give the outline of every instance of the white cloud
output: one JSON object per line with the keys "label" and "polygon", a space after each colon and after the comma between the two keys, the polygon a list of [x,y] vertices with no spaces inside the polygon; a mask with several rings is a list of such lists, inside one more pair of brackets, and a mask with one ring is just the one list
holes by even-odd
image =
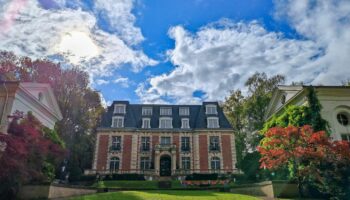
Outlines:
{"label": "white cloud", "polygon": [[111,83],[110,82],[106,80],[102,79],[98,79],[94,82],[98,85],[103,85]]}
{"label": "white cloud", "polygon": [[[96,2],[97,7],[96,11],[107,15],[111,14],[107,12],[122,11],[122,15],[127,15],[126,18],[121,17],[114,21],[113,27],[120,25],[119,32],[128,36],[137,39],[132,44],[129,39],[123,37],[119,34],[109,33],[99,28],[96,23],[96,18],[92,13],[84,11],[81,9],[71,9],[62,7],[66,2],[61,0],[56,3],[61,7],[58,9],[43,9],[39,3],[34,0],[22,1],[12,1],[6,0],[0,6],[0,23],[8,25],[7,28],[0,31],[0,49],[12,51],[19,55],[25,55],[36,58],[50,56],[60,54],[64,54],[66,59],[74,64],[78,64],[87,71],[94,77],[103,76],[110,76],[115,69],[125,64],[130,65],[133,71],[138,71],[146,66],[158,63],[151,59],[140,50],[130,45],[139,44],[143,38],[139,29],[134,26],[133,15],[131,14],[132,0],[126,0],[116,3],[111,1],[102,5]],[[71,45],[65,41],[70,41],[68,36],[74,37],[74,33],[80,33],[86,37],[78,37],[81,41]],[[78,44],[85,44],[89,47],[94,47],[93,51],[81,50],[82,46]],[[115,10],[106,9],[112,6]]]}
{"label": "white cloud", "polygon": [[113,82],[120,85],[121,86],[125,88],[128,88],[130,84],[130,82],[128,78],[126,77],[120,77],[118,78],[113,81]]}
{"label": "white cloud", "polygon": [[248,23],[244,22],[235,23],[229,20],[222,20],[216,23],[209,24],[203,27],[195,33],[191,33],[181,26],[172,27],[169,31],[169,36],[175,40],[175,48],[168,51],[169,60],[177,67],[169,73],[150,78],[147,82],[139,86],[137,92],[142,102],[158,101],[165,97],[171,98],[179,103],[195,102],[201,99],[192,96],[194,91],[205,91],[204,100],[223,100],[230,90],[244,87],[244,83],[255,71],[264,72],[269,75],[282,74],[286,76],[288,81],[301,81],[314,84],[339,84],[341,80],[347,79],[350,72],[348,65],[350,58],[349,54],[350,50],[350,1],[337,1],[338,3],[331,1],[309,1],[314,3],[306,4],[304,0],[288,1],[282,1],[276,2],[277,10],[287,14],[282,16],[287,18],[303,39],[290,39],[285,37],[280,33],[267,31],[260,23],[253,21]]}

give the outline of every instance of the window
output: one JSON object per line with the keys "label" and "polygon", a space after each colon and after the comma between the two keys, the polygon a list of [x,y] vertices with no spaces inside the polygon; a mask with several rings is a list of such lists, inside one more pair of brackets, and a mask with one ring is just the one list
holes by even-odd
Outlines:
{"label": "window", "polygon": [[181,119],[182,124],[181,122],[181,127],[182,129],[186,129],[190,128],[189,123],[189,119],[188,118],[185,118]]}
{"label": "window", "polygon": [[119,104],[115,104],[114,107],[114,113],[121,114],[125,114],[125,105]]}
{"label": "window", "polygon": [[188,116],[189,114],[189,108],[187,107],[180,107],[179,110],[179,115],[182,116]]}
{"label": "window", "polygon": [[181,137],[181,151],[190,151],[190,138],[188,137]]}
{"label": "window", "polygon": [[113,172],[119,170],[120,162],[119,158],[118,157],[114,157],[110,159],[110,166],[109,168],[111,172]]}
{"label": "window", "polygon": [[124,127],[124,117],[119,116],[115,116],[111,119],[113,119],[112,122],[112,127],[116,128],[120,128]]}
{"label": "window", "polygon": [[211,169],[218,170],[220,169],[220,158],[216,157],[212,157],[211,162]]}
{"label": "window", "polygon": [[215,105],[206,105],[206,114],[217,114],[217,106]]}
{"label": "window", "polygon": [[150,123],[150,118],[143,118],[142,121],[142,128],[151,128]]}
{"label": "window", "polygon": [[111,151],[120,151],[121,149],[121,136],[112,136],[112,142]]}
{"label": "window", "polygon": [[142,110],[142,115],[152,115],[152,107],[143,107]]}
{"label": "window", "polygon": [[161,137],[161,145],[170,145],[171,143],[171,137]]}
{"label": "window", "polygon": [[190,170],[190,157],[182,157],[181,163],[182,165],[182,169],[186,170]]}
{"label": "window", "polygon": [[282,95],[281,100],[281,104],[285,104],[286,99],[286,95],[284,95],[286,94]]}
{"label": "window", "polygon": [[208,117],[207,120],[207,128],[219,128],[219,121],[217,117]]}
{"label": "window", "polygon": [[209,150],[212,151],[220,151],[219,140],[219,136],[210,136],[210,145]]}
{"label": "window", "polygon": [[344,126],[348,125],[349,124],[349,120],[348,116],[344,113],[341,113],[337,114],[337,119],[340,124]]}
{"label": "window", "polygon": [[342,134],[341,137],[343,141],[347,141],[350,142],[350,134]]}
{"label": "window", "polygon": [[140,166],[141,170],[145,170],[150,169],[150,161],[149,157],[141,157]]}
{"label": "window", "polygon": [[41,103],[43,99],[43,94],[44,93],[40,92],[38,94],[38,99]]}
{"label": "window", "polygon": [[149,151],[150,149],[150,137],[141,137],[141,151]]}
{"label": "window", "polygon": [[160,108],[160,115],[172,115],[172,108],[170,107],[162,107],[164,108]]}
{"label": "window", "polygon": [[159,128],[172,128],[172,118],[160,118],[159,121]]}

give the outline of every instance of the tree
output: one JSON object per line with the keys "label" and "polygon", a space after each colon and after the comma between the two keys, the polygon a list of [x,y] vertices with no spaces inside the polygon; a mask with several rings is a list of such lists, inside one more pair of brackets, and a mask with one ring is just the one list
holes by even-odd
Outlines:
{"label": "tree", "polygon": [[300,128],[291,126],[285,128],[279,127],[275,127],[268,130],[258,149],[262,157],[260,160],[261,164],[261,168],[265,168],[273,170],[285,167],[289,167],[290,177],[298,182],[301,197],[305,191],[304,187],[314,186],[322,193],[334,198],[345,198],[347,187],[349,183],[350,173],[350,158],[349,143],[344,141],[332,141],[325,131],[314,132],[310,125],[306,125]]}
{"label": "tree", "polygon": [[[57,64],[45,59],[41,59],[33,60],[27,57],[18,57],[10,52],[0,52],[0,69],[4,72],[9,72],[13,73],[16,79],[20,81],[32,81],[40,83],[49,83],[53,89],[63,116],[63,119],[56,124],[56,131],[61,136],[65,143],[68,150],[68,170],[83,172],[84,169],[91,168],[95,136],[95,130],[99,123],[101,114],[104,110],[101,104],[101,100],[98,93],[89,87],[89,77],[87,73],[74,66],[66,68],[61,67],[59,63]],[[74,158],[80,158],[77,162],[73,161]]]}
{"label": "tree", "polygon": [[55,144],[50,138],[47,138],[44,132],[43,127],[39,121],[29,112],[18,124],[18,120],[20,115],[17,113],[16,117],[11,123],[8,130],[8,134],[0,133],[0,142],[6,145],[5,149],[0,158],[0,182],[1,182],[0,193],[1,197],[7,199],[14,198],[10,194],[15,194],[18,187],[22,184],[32,182],[48,182],[52,181],[54,170],[51,168],[61,162],[65,154],[64,149],[59,144]]}
{"label": "tree", "polygon": [[254,150],[262,137],[258,134],[252,134],[256,131],[262,129],[264,121],[264,115],[272,95],[273,90],[280,84],[284,83],[284,77],[280,75],[269,77],[264,73],[260,73],[256,72],[244,83],[247,88],[247,94],[243,95],[240,89],[231,91],[231,94],[226,99],[223,106],[225,113],[233,128],[235,133],[235,137],[237,161],[237,167],[242,169],[242,162],[249,149]]}

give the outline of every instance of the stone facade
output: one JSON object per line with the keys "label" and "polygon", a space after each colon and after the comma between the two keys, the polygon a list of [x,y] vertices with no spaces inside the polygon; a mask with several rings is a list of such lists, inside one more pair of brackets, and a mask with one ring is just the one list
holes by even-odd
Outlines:
{"label": "stone facade", "polygon": [[[322,105],[321,116],[328,122],[330,130],[331,136],[334,140],[346,140],[350,141],[350,86],[313,86],[320,103]],[[302,105],[308,105],[308,97],[307,99],[308,92],[307,88],[311,86],[279,86],[274,92],[270,103],[265,116],[266,121],[270,119],[274,115],[279,115],[283,112],[285,108],[291,105],[301,106]]]}
{"label": "stone facade", "polygon": [[[153,121],[157,121],[162,118],[156,110],[164,105],[152,106],[154,105],[138,105],[136,106],[126,103],[123,127],[114,127],[108,124],[108,120],[102,122],[102,126],[98,129],[93,166],[93,170],[86,170],[86,174],[97,173],[103,174],[118,173],[139,173],[148,176],[182,176],[193,173],[236,173],[236,156],[235,152],[234,135],[232,129],[216,102],[217,108],[218,127],[212,128],[207,128],[209,124],[198,122],[201,120],[205,122],[207,117],[203,111],[204,105],[191,106],[181,105],[180,107],[189,107],[191,113],[186,116],[190,122],[190,128],[180,128],[184,125],[176,122],[176,120],[181,121],[181,117],[177,114],[179,106],[165,106],[172,108],[172,114],[168,116],[172,119],[172,128],[159,128],[159,123],[155,122],[149,128],[142,128],[142,117],[141,110],[134,107],[153,107],[153,116],[149,116]],[[140,119],[131,122],[127,120],[129,116]],[[110,114],[109,117],[103,118],[112,120],[115,114]],[[114,102],[119,104],[122,102]]]}

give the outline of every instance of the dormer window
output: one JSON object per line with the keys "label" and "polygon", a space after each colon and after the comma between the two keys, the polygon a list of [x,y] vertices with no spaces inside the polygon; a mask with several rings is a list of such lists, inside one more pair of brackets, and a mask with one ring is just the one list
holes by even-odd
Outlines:
{"label": "dormer window", "polygon": [[142,115],[149,115],[147,116],[152,115],[152,107],[143,107],[142,110]]}
{"label": "dormer window", "polygon": [[207,120],[207,128],[219,128],[219,121],[218,117],[208,117]]}
{"label": "dormer window", "polygon": [[184,129],[189,129],[190,128],[189,123],[189,119],[187,118],[182,118],[181,121],[181,128]]}
{"label": "dormer window", "polygon": [[159,121],[159,128],[167,129],[172,128],[172,118],[168,117],[162,117],[164,118],[160,118]]}
{"label": "dormer window", "polygon": [[179,115],[182,116],[187,116],[191,113],[189,113],[189,108],[187,107],[180,107],[179,110]]}
{"label": "dormer window", "polygon": [[43,94],[44,93],[40,92],[38,94],[38,99],[41,103],[43,99]]}
{"label": "dormer window", "polygon": [[112,119],[112,127],[115,128],[123,128],[124,126],[124,117],[120,116],[114,116]]}
{"label": "dormer window", "polygon": [[142,128],[149,129],[147,128],[151,128],[150,124],[150,120],[152,119],[148,118],[143,118],[142,121]]}
{"label": "dormer window", "polygon": [[115,104],[114,107],[114,113],[119,114],[125,114],[126,112],[126,106],[123,104]]}
{"label": "dormer window", "polygon": [[172,115],[172,108],[170,107],[164,107],[160,108],[160,115]]}
{"label": "dormer window", "polygon": [[206,112],[207,116],[209,114],[217,114],[217,106],[215,105],[206,105]]}

